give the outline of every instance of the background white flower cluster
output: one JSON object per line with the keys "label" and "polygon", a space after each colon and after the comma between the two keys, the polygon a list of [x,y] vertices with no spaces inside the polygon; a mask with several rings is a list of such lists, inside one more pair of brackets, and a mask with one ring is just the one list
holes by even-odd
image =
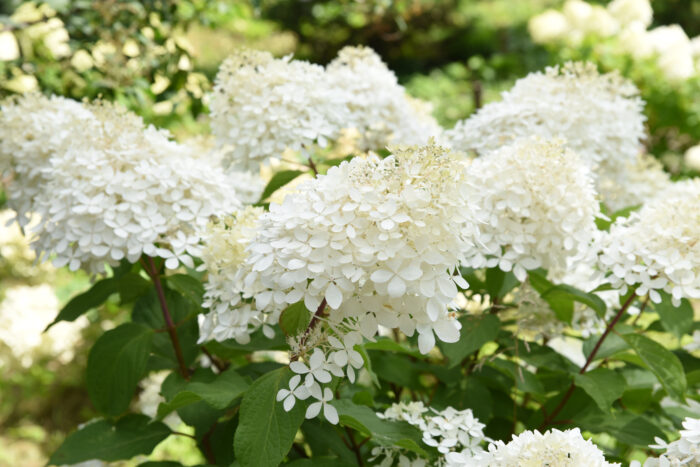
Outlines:
{"label": "background white flower cluster", "polygon": [[271,159],[279,159],[287,148],[296,151],[309,150],[316,144],[324,148],[329,140],[336,140],[343,129],[352,128],[360,132],[359,146],[364,149],[381,149],[390,143],[421,144],[440,133],[440,127],[431,115],[430,104],[409,97],[394,75],[372,49],[361,47],[346,47],[340,51],[337,58],[326,67],[286,57],[277,60],[267,52],[243,50],[228,58],[222,65],[217,75],[214,91],[210,98],[212,132],[221,146],[231,148],[227,161],[235,167],[257,170],[260,163],[266,163]]}

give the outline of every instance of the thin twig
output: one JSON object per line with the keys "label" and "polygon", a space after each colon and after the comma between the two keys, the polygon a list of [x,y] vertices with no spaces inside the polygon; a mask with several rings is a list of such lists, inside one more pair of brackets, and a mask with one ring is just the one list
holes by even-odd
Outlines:
{"label": "thin twig", "polygon": [[[593,361],[603,342],[608,335],[637,296],[633,291],[630,296],[623,305],[615,316],[608,325],[593,349],[584,365],[579,372],[579,374],[584,374],[589,366]],[[541,431],[549,425],[559,423],[554,420],[564,407],[570,398],[575,388],[575,384],[573,380],[561,401],[543,422],[538,429]]]}
{"label": "thin twig", "polygon": [[[310,334],[320,320],[324,312],[327,303],[325,298],[324,298],[316,311],[313,316],[306,329],[299,340],[299,349],[302,350],[303,349]],[[296,354],[291,357],[290,361],[297,361],[300,355]]]}
{"label": "thin twig", "polygon": [[313,160],[311,156],[309,155],[308,161],[309,163],[309,167],[314,173],[314,175],[318,175],[319,173],[316,165]]}
{"label": "thin twig", "polygon": [[176,328],[168,308],[163,287],[159,275],[158,271],[153,260],[150,256],[144,256],[145,260],[141,261],[144,268],[153,281],[158,297],[165,322],[174,350],[181,375],[187,380],[189,380],[189,371],[185,363]]}
{"label": "thin twig", "polygon": [[363,467],[364,463],[362,457],[360,448],[356,442],[352,434],[352,432],[346,425],[345,429],[354,453],[357,460],[358,466]]}
{"label": "thin twig", "polygon": [[217,369],[220,373],[226,370],[231,365],[227,362],[221,362],[218,358],[211,354],[205,346],[200,346],[203,352]]}

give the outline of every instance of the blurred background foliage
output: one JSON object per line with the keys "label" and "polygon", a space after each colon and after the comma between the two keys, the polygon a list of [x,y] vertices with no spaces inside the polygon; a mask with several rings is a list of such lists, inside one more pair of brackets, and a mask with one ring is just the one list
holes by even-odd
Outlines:
{"label": "blurred background foliage", "polygon": [[[575,58],[595,61],[603,70],[618,69],[639,86],[648,106],[648,148],[677,177],[692,170],[683,164],[682,153],[700,141],[700,62],[696,63],[696,76],[680,81],[668,80],[653,60],[635,60],[617,50],[614,39],[591,36],[576,44],[536,44],[531,38],[527,22],[547,9],[562,9],[563,0],[181,0],[49,0],[45,2],[0,0],[0,98],[33,90],[80,99],[103,99],[119,102],[152,123],[170,129],[179,139],[207,131],[207,95],[220,62],[235,48],[244,46],[268,50],[279,56],[289,54],[324,65],[346,44],[364,44],[376,49],[412,95],[432,102],[436,117],[447,129],[488,101],[495,100],[520,77],[546,66]],[[83,386],[86,351],[105,326],[117,324],[126,317],[117,302],[110,302],[68,333],[52,339],[71,343],[71,349],[56,349],[49,336],[29,339],[21,352],[9,337],[0,340],[0,465],[44,465],[47,457],[71,428],[95,415]],[[21,332],[37,334],[69,298],[88,284],[90,278],[36,266],[20,234],[11,232],[0,218],[0,323],[22,339]],[[690,38],[700,35],[700,2],[689,0],[653,0],[653,26],[680,24]],[[199,461],[184,437],[175,437],[174,444],[159,447],[153,458],[166,451],[186,461]],[[52,292],[41,304],[39,286],[50,284]],[[46,309],[45,318],[38,319],[34,307]]]}

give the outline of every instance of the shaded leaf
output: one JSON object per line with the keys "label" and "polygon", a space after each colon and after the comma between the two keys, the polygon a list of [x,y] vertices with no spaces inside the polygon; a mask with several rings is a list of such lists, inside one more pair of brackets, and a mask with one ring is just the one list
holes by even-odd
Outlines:
{"label": "shaded leaf", "polygon": [[96,282],[89,290],[71,299],[59,312],[53,322],[48,325],[45,331],[52,327],[55,324],[61,321],[73,321],[91,309],[97,307],[106,301],[110,296],[118,291],[118,280],[115,278],[108,278]]}
{"label": "shaded leaf", "polygon": [[583,389],[596,403],[602,411],[607,412],[611,410],[613,402],[621,397],[625,390],[626,382],[624,378],[619,374],[612,370],[604,368],[598,368],[583,374],[575,374],[574,378],[575,384]]}
{"label": "shaded leaf", "polygon": [[685,373],[679,358],[660,344],[644,336],[637,334],[629,334],[623,336],[626,342],[634,349],[636,353],[655,375],[666,391],[670,396],[680,402],[685,403],[685,399],[684,394],[687,386]]}

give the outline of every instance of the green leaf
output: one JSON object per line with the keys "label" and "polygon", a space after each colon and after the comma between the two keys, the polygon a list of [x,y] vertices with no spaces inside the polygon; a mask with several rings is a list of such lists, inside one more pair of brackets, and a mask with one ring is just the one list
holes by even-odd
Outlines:
{"label": "green leaf", "polygon": [[166,281],[167,286],[177,292],[195,305],[200,306],[203,300],[204,292],[204,288],[201,282],[195,278],[186,274],[175,274],[173,275],[167,276]]}
{"label": "green leaf", "polygon": [[237,373],[231,368],[216,376],[213,382],[208,383],[200,382],[190,382],[185,385],[184,389],[177,393],[169,402],[161,403],[158,408],[157,416],[160,421],[167,415],[173,411],[185,406],[196,402],[202,400],[215,409],[224,409],[228,407],[234,399],[241,396],[247,389],[250,385],[248,381]]}
{"label": "green leaf", "polygon": [[71,299],[61,310],[53,322],[48,325],[45,331],[51,328],[52,326],[61,321],[73,321],[91,309],[97,307],[103,303],[114,293],[118,292],[118,281],[114,278],[107,278],[97,282],[87,291]]}
{"label": "green leaf", "polygon": [[373,410],[365,406],[359,406],[346,399],[341,399],[330,402],[338,411],[341,425],[349,427],[372,439],[376,442],[385,446],[394,446],[412,451],[424,457],[430,456],[430,452],[422,447],[422,434],[418,429],[405,422],[391,421],[380,419]]}
{"label": "green leaf", "polygon": [[160,422],[152,422],[147,416],[139,414],[128,414],[114,424],[104,419],[89,423],[67,437],[63,443],[51,457],[48,463],[59,465],[74,464],[94,459],[106,461],[114,461],[131,458],[141,454],[148,454],[171,433],[170,429],[164,424]]}
{"label": "green leaf", "polygon": [[139,381],[143,375],[148,360],[150,344],[153,337],[153,331],[142,325],[135,323],[125,323],[103,334],[96,342],[89,354],[87,368],[87,388],[90,398],[95,406],[99,411],[109,415],[119,415],[127,409]]}
{"label": "green leaf", "polygon": [[[560,284],[551,288],[541,295],[550,305],[560,319],[570,323],[573,312],[573,302],[578,302],[587,306],[593,310],[601,317],[605,316],[607,308],[605,303],[601,298],[594,294],[585,292],[566,284]],[[567,319],[562,319],[563,315]]]}
{"label": "green leaf", "polygon": [[307,172],[292,170],[287,170],[275,173],[268,183],[263,192],[261,196],[260,203],[270,197],[275,191],[284,186],[299,176]]}
{"label": "green leaf", "polygon": [[151,282],[143,277],[136,273],[129,272],[121,276],[118,283],[118,290],[120,298],[120,303],[123,304],[131,303],[146,293],[151,286]]}
{"label": "green leaf", "polygon": [[[609,333],[605,340],[602,343],[594,358],[594,360],[604,359],[629,349],[629,345],[627,343],[621,336],[622,332],[619,328],[623,327],[619,324],[614,327],[614,332]],[[601,336],[595,335],[584,340],[583,345],[583,353],[588,358],[595,347]]]}
{"label": "green leaf", "polygon": [[693,324],[694,314],[693,309],[688,300],[682,299],[680,306],[676,307],[672,304],[672,300],[668,293],[661,291],[661,303],[657,304],[653,304],[654,311],[658,313],[662,324],[665,329],[680,339],[683,336],[691,331]]}
{"label": "green leaf", "polygon": [[500,327],[500,321],[496,315],[490,314],[475,316],[466,316],[460,320],[462,324],[461,335],[459,341],[455,343],[439,343],[440,347],[443,353],[449,360],[449,367],[453,367],[457,365],[470,354],[478,350],[487,342],[494,340],[498,334]]}
{"label": "green leaf", "polygon": [[622,336],[629,345],[634,349],[636,353],[655,375],[666,391],[670,396],[680,402],[685,403],[685,399],[684,394],[687,386],[685,374],[681,363],[677,356],[658,343],[644,336],[637,334],[630,334]]}
{"label": "green leaf", "polygon": [[242,467],[274,467],[278,466],[291,447],[295,436],[304,419],[304,404],[298,400],[291,412],[285,412],[281,402],[276,402],[276,397],[279,390],[287,387],[287,383],[291,375],[291,371],[286,367],[269,373],[257,379],[245,394],[241,403],[239,423],[234,440],[234,450]]}
{"label": "green leaf", "polygon": [[280,316],[279,324],[286,336],[296,336],[303,332],[311,321],[312,315],[306,307],[303,301],[291,305],[284,310]]}
{"label": "green leaf", "polygon": [[583,389],[596,403],[603,412],[610,412],[613,402],[621,397],[625,390],[626,382],[624,378],[619,374],[612,370],[604,368],[597,368],[589,372],[582,374],[575,374],[574,378],[575,384]]}
{"label": "green leaf", "polygon": [[354,453],[344,444],[343,439],[333,426],[317,418],[316,419],[306,420],[301,427],[302,432],[311,449],[314,458],[324,456],[336,455],[338,459],[335,460],[338,462],[343,462],[352,465],[356,465]]}
{"label": "green leaf", "polygon": [[490,297],[499,299],[503,297],[511,290],[521,282],[519,281],[512,272],[505,272],[496,266],[495,268],[490,268],[486,270],[486,275],[485,288]]}

